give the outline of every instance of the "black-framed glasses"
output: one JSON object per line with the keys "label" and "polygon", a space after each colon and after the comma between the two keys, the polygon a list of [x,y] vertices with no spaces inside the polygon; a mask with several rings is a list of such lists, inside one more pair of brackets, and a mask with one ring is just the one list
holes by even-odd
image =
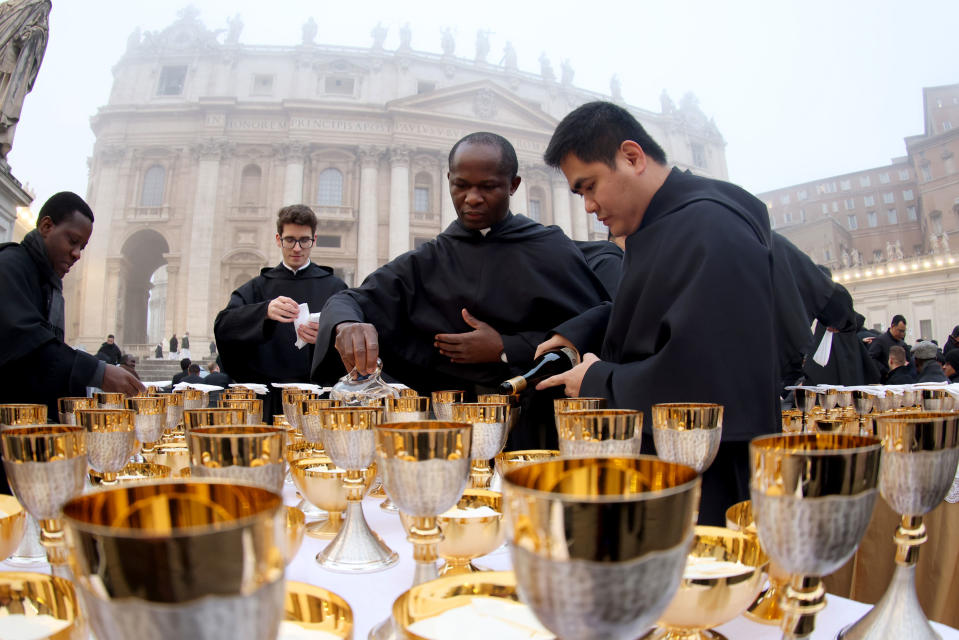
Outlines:
{"label": "black-framed glasses", "polygon": [[307,237],[302,237],[298,238],[290,237],[285,237],[281,238],[282,246],[287,249],[292,249],[297,243],[303,249],[308,249],[312,247],[314,243],[314,237],[309,236]]}

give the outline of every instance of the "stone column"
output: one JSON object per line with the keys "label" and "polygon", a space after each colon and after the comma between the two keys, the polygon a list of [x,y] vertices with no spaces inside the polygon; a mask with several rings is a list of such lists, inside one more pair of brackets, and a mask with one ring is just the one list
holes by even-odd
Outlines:
{"label": "stone column", "polygon": [[511,211],[515,214],[517,213],[529,216],[528,194],[526,180],[526,176],[530,171],[530,167],[527,165],[520,164],[519,169],[519,175],[521,179],[520,185],[511,197],[510,205]]}
{"label": "stone column", "polygon": [[286,162],[284,181],[283,199],[282,206],[305,203],[303,191],[304,169],[304,157],[306,150],[306,145],[300,142],[290,142],[280,147],[280,158]]}
{"label": "stone column", "polygon": [[125,330],[125,318],[121,318],[120,309],[125,307],[125,290],[121,282],[121,271],[126,272],[130,266],[123,256],[115,256],[105,259],[105,289],[107,294],[101,309],[103,316],[104,323],[103,339],[110,333],[116,334],[118,342],[122,344],[129,342]]}
{"label": "stone column", "polygon": [[560,227],[566,235],[572,238],[572,225],[568,184],[562,176],[552,178],[553,224]]}
{"label": "stone column", "polygon": [[568,193],[568,200],[570,204],[572,223],[573,239],[579,241],[585,241],[589,239],[589,233],[590,215],[586,212],[583,198],[572,193]]}
{"label": "stone column", "polygon": [[449,182],[445,170],[441,172],[441,177],[439,183],[439,194],[441,201],[441,231],[446,229],[451,223],[457,219],[457,215],[449,188]]}
{"label": "stone column", "polygon": [[394,258],[410,249],[410,186],[409,149],[404,147],[398,147],[390,149],[391,175],[389,215],[389,260]]}
{"label": "stone column", "polygon": [[83,256],[83,280],[77,290],[83,290],[84,303],[80,318],[78,342],[99,345],[110,331],[115,320],[107,315],[107,303],[109,299],[116,299],[118,291],[107,289],[107,260],[110,253],[110,247],[119,242],[111,242],[112,229],[123,229],[123,205],[122,190],[126,185],[120,181],[120,166],[126,156],[126,148],[119,146],[107,146],[98,150],[95,156],[95,177],[89,205],[95,212],[94,230]]}
{"label": "stone column", "polygon": [[183,335],[179,324],[183,320],[179,317],[180,307],[179,302],[181,295],[179,284],[180,256],[173,254],[164,254],[164,258],[167,262],[167,287],[166,310],[164,321],[163,351],[167,352],[169,339],[175,331],[178,336]]}
{"label": "stone column", "polygon": [[186,295],[185,326],[180,327],[180,332],[190,331],[198,349],[207,341],[212,328],[213,317],[218,309],[211,308],[211,302],[218,307],[220,301],[211,301],[211,293],[217,271],[213,262],[213,251],[214,235],[217,231],[216,218],[217,194],[220,162],[227,143],[223,140],[209,139],[195,146],[193,151],[197,160],[196,187],[191,216],[192,224],[186,269],[188,279]]}
{"label": "stone column", "polygon": [[378,166],[384,149],[371,146],[364,146],[359,149],[360,165],[360,187],[359,208],[357,228],[357,248],[356,279],[353,285],[357,285],[378,266],[378,220],[377,201],[378,179]]}

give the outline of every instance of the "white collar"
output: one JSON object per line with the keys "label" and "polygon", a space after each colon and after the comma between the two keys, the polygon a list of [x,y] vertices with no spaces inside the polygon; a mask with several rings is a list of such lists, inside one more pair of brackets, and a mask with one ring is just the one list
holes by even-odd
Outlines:
{"label": "white collar", "polygon": [[295,274],[304,269],[308,267],[312,263],[309,258],[306,263],[301,267],[297,269],[294,269],[285,263],[285,261],[281,261],[284,267],[290,271]]}
{"label": "white collar", "polygon": [[492,227],[486,227],[488,228],[480,229],[479,231],[484,237],[490,232],[491,228]]}

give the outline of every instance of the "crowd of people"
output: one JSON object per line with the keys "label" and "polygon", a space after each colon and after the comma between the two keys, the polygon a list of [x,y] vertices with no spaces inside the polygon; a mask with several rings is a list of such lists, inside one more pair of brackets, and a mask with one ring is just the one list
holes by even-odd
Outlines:
{"label": "crowd of people", "polygon": [[[535,357],[550,349],[569,346],[579,354],[579,363],[523,397],[522,420],[509,436],[508,448],[556,448],[551,399],[560,395],[605,397],[610,407],[642,410],[648,426],[651,404],[663,402],[716,402],[726,407],[723,440],[718,456],[704,476],[701,523],[723,524],[725,507],[748,497],[747,443],[756,436],[777,431],[784,388],[797,382],[845,384],[956,379],[959,362],[959,326],[940,349],[932,342],[905,345],[905,318],[897,315],[881,336],[867,332],[848,292],[786,239],[771,231],[764,203],[735,185],[670,168],[665,152],[627,110],[608,102],[593,102],[577,108],[560,122],[546,150],[545,161],[562,172],[587,209],[609,228],[610,242],[574,243],[557,227],[545,226],[511,209],[511,198],[522,181],[513,144],[498,134],[477,131],[456,142],[448,156],[448,181],[457,219],[431,241],[388,262],[351,289],[328,268],[310,261],[318,221],[309,206],[294,204],[279,209],[274,240],[281,260],[235,290],[215,321],[211,356],[218,348],[224,371],[204,378],[189,357],[189,336],[170,338],[168,356],[183,358],[176,382],[222,381],[332,383],[349,371],[361,376],[376,370],[423,393],[462,388],[469,400],[527,369]],[[59,193],[43,206],[37,228],[22,243],[0,246],[0,289],[8,302],[0,312],[0,329],[13,347],[0,356],[0,373],[12,383],[0,386],[0,402],[42,402],[54,407],[59,396],[83,395],[89,386],[132,394],[142,391],[133,360],[124,359],[111,334],[94,358],[63,345],[62,277],[79,257],[93,229],[93,213],[77,195]],[[810,357],[829,332],[833,354],[823,365]],[[279,393],[273,388],[264,417],[281,412]],[[647,425],[643,451],[653,453]]]}

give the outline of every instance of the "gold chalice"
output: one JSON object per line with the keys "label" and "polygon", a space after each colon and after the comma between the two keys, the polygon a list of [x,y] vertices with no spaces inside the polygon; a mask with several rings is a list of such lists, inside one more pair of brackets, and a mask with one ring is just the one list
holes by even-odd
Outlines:
{"label": "gold chalice", "polygon": [[413,551],[416,564],[414,585],[437,577],[437,546],[443,537],[437,523],[437,517],[455,505],[466,487],[470,467],[472,426],[467,423],[436,421],[414,422],[381,424],[376,427],[376,453],[386,492],[401,511],[414,519],[408,538],[414,545]]}
{"label": "gold chalice", "polygon": [[0,404],[0,428],[4,429],[8,427],[31,425],[39,425],[46,424],[47,420],[47,406],[39,404]]}
{"label": "gold chalice", "polygon": [[502,452],[495,457],[495,469],[501,478],[505,476],[508,472],[517,467],[526,464],[552,459],[561,455],[559,450],[533,449],[535,450],[518,450]]}
{"label": "gold chalice", "polygon": [[852,557],[869,523],[877,496],[881,443],[875,438],[837,434],[812,434],[763,436],[750,441],[751,497],[759,539],[769,558],[792,576],[784,597],[782,626],[784,638],[806,638],[813,632],[816,614],[825,607],[825,591],[820,578],[837,570]]}
{"label": "gold chalice", "polygon": [[689,466],[701,474],[711,465],[718,451],[721,439],[724,409],[722,405],[709,403],[664,403],[653,405],[651,411],[654,443],[658,457],[664,460]]}
{"label": "gold chalice", "polygon": [[281,494],[285,472],[285,429],[255,425],[237,426],[195,427],[189,432],[191,478],[220,478],[255,485]]}
{"label": "gold chalice", "polygon": [[154,396],[139,396],[126,398],[126,408],[135,412],[134,420],[136,436],[141,445],[141,453],[147,454],[152,453],[156,445],[161,439],[167,423],[166,401],[164,397]]}
{"label": "gold chalice", "polygon": [[385,397],[385,406],[384,422],[401,422],[420,421],[429,419],[430,401],[429,397],[413,395],[404,395],[402,393],[400,397]]}
{"label": "gold chalice", "polygon": [[94,470],[90,470],[88,474],[92,485],[96,487],[104,487],[118,485],[125,485],[137,482],[150,482],[172,477],[172,470],[169,466],[151,463],[136,463],[132,462],[125,465],[120,471],[115,474],[112,482],[107,484],[104,479],[104,475]]}
{"label": "gold chalice", "polygon": [[553,400],[554,410],[554,416],[566,411],[598,409],[607,409],[607,399],[599,397],[565,397],[563,398],[557,398]]}
{"label": "gold chalice", "polygon": [[4,561],[17,549],[24,535],[27,515],[25,510],[18,500],[13,496],[0,494],[0,562]]}
{"label": "gold chalice", "polygon": [[161,442],[150,455],[145,456],[148,462],[169,467],[173,477],[178,477],[183,469],[189,469],[190,463],[189,449],[186,442]]}
{"label": "gold chalice", "polygon": [[3,638],[21,637],[42,640],[86,640],[87,634],[75,589],[70,580],[39,573],[15,572],[2,572],[0,576],[0,629],[4,629]]}
{"label": "gold chalice", "polygon": [[284,415],[288,423],[298,431],[302,432],[302,427],[300,420],[302,413],[301,401],[307,399],[316,397],[316,394],[308,390],[292,387],[288,388],[283,388],[281,392],[281,401]]}
{"label": "gold chalice", "polygon": [[186,388],[176,392],[182,395],[183,399],[183,405],[184,411],[202,409],[208,408],[209,400],[209,396],[208,392],[197,389],[190,388]]}
{"label": "gold chalice", "polygon": [[189,434],[193,428],[209,426],[231,426],[244,425],[246,416],[244,411],[239,409],[219,408],[208,408],[204,409],[184,409],[184,425],[185,441],[188,447],[190,446]]}
{"label": "gold chalice", "polygon": [[719,527],[697,526],[692,549],[689,554],[681,583],[675,595],[657,622],[658,629],[644,636],[644,640],[725,640],[725,636],[711,629],[732,620],[744,612],[754,600],[762,587],[768,562],[756,536]]}
{"label": "gold chalice", "polygon": [[93,397],[97,402],[97,407],[103,409],[126,409],[125,402],[126,396],[122,393],[116,392],[94,392]]}
{"label": "gold chalice", "polygon": [[817,392],[819,396],[818,400],[820,405],[827,411],[831,410],[837,406],[839,401],[839,390],[832,388],[823,388]]}
{"label": "gold chalice", "polygon": [[332,571],[364,573],[386,569],[398,561],[398,557],[369,526],[363,514],[362,500],[368,486],[363,473],[373,464],[375,445],[374,427],[380,423],[383,413],[382,408],[366,407],[338,407],[324,410],[320,413],[322,438],[327,454],[336,466],[344,469],[343,480],[347,493],[347,508],[345,522],[332,542],[317,555],[316,560],[323,567]]}
{"label": "gold chalice", "polygon": [[506,404],[484,403],[460,403],[452,406],[453,422],[472,424],[470,486],[474,488],[488,489],[492,478],[490,460],[502,451],[507,439],[509,422],[510,406]]}
{"label": "gold chalice", "polygon": [[95,398],[79,397],[62,397],[58,399],[58,419],[60,423],[70,425],[76,425],[75,411],[79,409],[97,409],[97,402]]}
{"label": "gold chalice", "polygon": [[519,403],[519,396],[515,395],[499,394],[477,394],[477,403],[487,404],[491,403],[496,404],[504,404],[508,405],[510,409],[508,419],[508,424],[507,433],[509,433],[517,424],[521,411],[521,407]]}
{"label": "gold chalice", "polygon": [[459,575],[482,571],[472,564],[473,559],[484,556],[501,547],[504,541],[505,533],[502,523],[502,494],[484,489],[467,488],[454,507],[437,517],[437,522],[444,538],[438,543],[438,553],[446,561],[439,572],[440,576]]}
{"label": "gold chalice", "polygon": [[136,484],[92,493],[72,500],[63,507],[74,577],[97,640],[168,640],[172,638],[207,640],[226,638],[241,640],[275,640],[282,617],[286,547],[285,512],[280,496],[261,488],[217,482],[168,481],[150,484]]}
{"label": "gold chalice", "polygon": [[68,500],[83,491],[87,461],[83,427],[64,425],[7,428],[0,433],[3,462],[10,485],[21,504],[40,524],[41,540],[51,564],[62,564],[65,560],[60,513],[62,505]]}
{"label": "gold chalice", "polygon": [[803,431],[805,431],[807,417],[817,406],[818,393],[813,389],[796,388],[794,391],[795,405],[801,412],[803,417]]}
{"label": "gold chalice", "polygon": [[166,412],[165,435],[173,435],[183,420],[184,402],[184,398],[183,394],[177,393],[162,393],[158,395],[166,400]]}
{"label": "gold chalice", "polygon": [[932,389],[921,389],[922,407],[926,412],[941,412],[953,410],[954,406],[953,396],[947,390],[931,388]]}
{"label": "gold chalice", "polygon": [[433,391],[431,395],[433,409],[436,419],[443,420],[450,420],[452,416],[451,405],[455,403],[461,403],[464,399],[465,391],[461,390],[444,390],[440,391]]}
{"label": "gold chalice", "polygon": [[801,411],[797,409],[781,410],[781,428],[783,433],[802,433],[803,429],[803,415]]}
{"label": "gold chalice", "polygon": [[257,394],[255,390],[247,387],[237,386],[232,386],[223,390],[220,397],[226,399],[226,398],[233,399],[257,399]]}
{"label": "gold chalice", "polygon": [[[781,603],[785,589],[790,579],[789,574],[782,570],[774,561],[770,561],[767,568],[769,587],[761,592],[745,613],[747,617],[759,623],[780,626],[783,614]],[[735,531],[741,531],[753,536],[757,536],[755,520],[753,516],[751,500],[746,500],[731,506],[726,512],[726,527]]]}
{"label": "gold chalice", "polygon": [[263,401],[255,398],[251,399],[245,398],[228,398],[219,400],[219,407],[224,408],[242,409],[246,412],[245,424],[249,424],[254,425],[263,423]]}
{"label": "gold chalice", "polygon": [[577,456],[636,455],[640,454],[643,416],[641,411],[623,409],[569,410],[557,415],[556,420],[560,451],[563,456]]}
{"label": "gold chalice", "polygon": [[615,458],[562,458],[520,466],[506,473],[503,483],[507,537],[520,595],[544,626],[561,638],[620,640],[633,640],[645,633],[671,601],[682,579],[688,551],[692,543],[700,495],[700,478],[692,468],[645,456]]}
{"label": "gold chalice", "polygon": [[291,506],[286,506],[286,526],[285,530],[287,534],[286,555],[286,564],[288,565],[295,557],[301,547],[306,527],[304,514],[299,508]]}
{"label": "gold chalice", "polygon": [[331,637],[349,640],[353,637],[353,615],[350,606],[343,598],[332,592],[306,583],[289,581],[286,585],[284,620],[281,626],[281,637],[307,637],[296,633],[311,632],[325,633]]}
{"label": "gold chalice", "polygon": [[339,407],[341,404],[339,400],[314,398],[305,398],[298,401],[299,409],[296,413],[300,427],[296,430],[302,434],[304,439],[315,447],[322,449],[322,430],[320,415],[322,411],[331,408]]}
{"label": "gold chalice", "polygon": [[[340,530],[343,522],[343,513],[348,509],[347,491],[344,480],[345,470],[336,466],[328,456],[316,454],[296,459],[290,465],[291,473],[297,489],[307,502],[319,509],[325,510],[329,514],[327,518],[315,521],[306,526],[306,534],[312,537],[323,539],[334,539]],[[364,488],[368,489],[376,473],[375,462],[364,471]]]}
{"label": "gold chalice", "polygon": [[[40,541],[40,528],[35,518],[27,512],[24,533],[22,537],[22,541],[9,561],[14,564],[27,566],[46,562],[46,553]],[[47,420],[47,406],[39,404],[0,404],[0,431],[14,426],[45,425]]]}
{"label": "gold chalice", "polygon": [[909,638],[913,640],[932,640],[940,638],[929,623],[918,601],[915,588],[915,574],[920,545],[928,539],[922,517],[940,504],[949,492],[959,464],[959,415],[951,412],[922,412],[878,417],[877,422],[878,434],[882,441],[882,463],[879,476],[880,493],[891,508],[903,518],[893,538],[896,545],[894,574],[885,594],[870,612],[856,623],[839,634],[841,639]]}
{"label": "gold chalice", "polygon": [[828,433],[854,435],[860,435],[861,424],[858,415],[848,416],[839,413],[827,412],[828,413],[810,418],[808,426],[808,432],[813,433]]}
{"label": "gold chalice", "polygon": [[73,424],[84,428],[88,463],[91,468],[100,475],[102,485],[110,485],[116,482],[117,474],[130,460],[137,450],[137,434],[135,428],[135,412],[127,409],[77,409]]}
{"label": "gold chalice", "polygon": [[[303,439],[297,439],[294,432],[288,429],[286,447],[287,475],[285,480],[287,484],[294,484],[292,473],[292,466],[295,460],[308,457],[321,456],[325,455],[325,450]],[[325,519],[327,514],[313,505],[299,493],[300,502],[296,506],[310,519]]]}

